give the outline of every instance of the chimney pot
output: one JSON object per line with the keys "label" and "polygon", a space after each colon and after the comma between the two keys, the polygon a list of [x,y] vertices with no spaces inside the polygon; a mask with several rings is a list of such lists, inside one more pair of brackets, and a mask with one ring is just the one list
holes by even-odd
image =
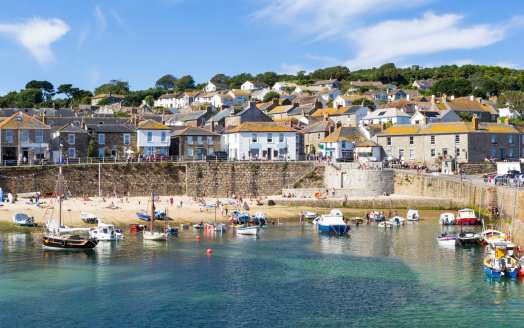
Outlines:
{"label": "chimney pot", "polygon": [[214,132],[214,122],[211,118],[210,123],[210,131],[213,132]]}
{"label": "chimney pot", "polygon": [[436,103],[436,96],[434,95],[432,95],[431,99],[431,103],[434,104]]}
{"label": "chimney pot", "polygon": [[473,117],[472,121],[474,129],[474,130],[478,130],[478,123],[479,123],[477,118],[475,117]]}

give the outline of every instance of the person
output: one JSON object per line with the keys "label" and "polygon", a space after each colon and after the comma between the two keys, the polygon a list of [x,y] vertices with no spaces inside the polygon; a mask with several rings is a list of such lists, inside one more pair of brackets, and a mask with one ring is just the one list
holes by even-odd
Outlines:
{"label": "person", "polygon": [[170,205],[173,206],[173,197],[171,197],[170,200]]}
{"label": "person", "polygon": [[181,199],[180,204],[180,208],[182,208],[183,202]]}
{"label": "person", "polygon": [[388,210],[388,219],[392,218],[391,217],[391,213],[392,214],[391,210]]}
{"label": "person", "polygon": [[225,214],[227,217],[228,213],[228,209],[225,203],[224,206],[223,205],[224,208]]}
{"label": "person", "polygon": [[220,205],[220,208],[221,216],[224,216],[224,205]]}
{"label": "person", "polygon": [[335,195],[335,188],[332,188],[332,196],[334,199]]}
{"label": "person", "polygon": [[27,165],[27,158],[25,155],[23,158],[23,164],[26,165]]}
{"label": "person", "polygon": [[302,226],[304,223],[304,216],[303,212],[300,212],[300,222]]}
{"label": "person", "polygon": [[397,211],[396,209],[394,213],[396,217],[397,215],[398,217]]}
{"label": "person", "polygon": [[366,223],[368,223],[369,225],[370,217],[370,213],[368,210],[365,215],[366,219]]}
{"label": "person", "polygon": [[272,220],[272,224],[274,227],[274,220]]}

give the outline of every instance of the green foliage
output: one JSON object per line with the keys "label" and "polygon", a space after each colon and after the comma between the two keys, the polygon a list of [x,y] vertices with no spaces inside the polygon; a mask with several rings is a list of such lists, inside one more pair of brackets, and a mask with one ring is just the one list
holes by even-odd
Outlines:
{"label": "green foliage", "polygon": [[149,96],[146,96],[144,100],[145,100],[145,101],[150,107],[153,106],[154,102],[154,97],[151,95],[147,95]]}
{"label": "green foliage", "polygon": [[113,117],[131,117],[132,115],[124,111],[119,111],[113,115],[115,116]]}
{"label": "green foliage", "polygon": [[43,95],[41,90],[39,89],[28,89],[24,90],[21,90],[16,96],[16,104],[17,102],[19,108],[24,108],[31,107],[35,104],[41,103],[43,99]]}
{"label": "green foliage", "polygon": [[32,80],[26,84],[25,89],[40,89],[42,92],[43,98],[47,100],[48,99],[55,95],[54,90],[54,85],[47,81],[40,81]]}
{"label": "green foliage", "polygon": [[217,74],[213,78],[212,77],[210,81],[216,83],[229,84],[230,77],[224,74]]}
{"label": "green foliage", "polygon": [[194,88],[195,84],[195,82],[192,76],[188,75],[180,78],[181,79],[176,80],[174,84],[174,88],[175,92],[179,92],[186,91],[186,90]]}
{"label": "green foliage", "polygon": [[481,97],[485,99],[486,97],[486,93],[483,88],[479,87],[481,88],[474,89],[472,92],[472,96],[473,95],[476,97]]}
{"label": "green foliage", "polygon": [[311,145],[310,149],[310,153],[314,155],[316,154],[316,149],[314,145]]}
{"label": "green foliage", "polygon": [[156,81],[155,86],[157,89],[172,90],[173,90],[174,83],[176,82],[177,78],[174,76],[170,74],[168,74],[161,77],[161,78]]}
{"label": "green foliage", "polygon": [[97,151],[98,149],[98,137],[97,133],[92,133],[89,139],[88,143],[87,152],[87,156],[89,157],[93,157],[96,155],[98,155]]}
{"label": "green foliage", "polygon": [[445,95],[449,96],[454,95],[459,97],[463,96],[468,95],[472,92],[471,82],[467,79],[463,77],[457,78],[444,78],[436,82],[433,86],[431,91],[435,95],[440,95],[438,96]]}
{"label": "green foliage", "polygon": [[365,106],[372,110],[375,110],[375,103],[367,98],[361,97],[363,98],[358,98],[352,101],[351,104],[352,105],[362,105],[363,101]]}
{"label": "green foliage", "polygon": [[278,99],[280,98],[280,94],[274,91],[270,91],[264,96],[263,101],[264,102],[268,102],[274,99]]}
{"label": "green foliage", "polygon": [[128,82],[123,81],[119,80],[111,80],[109,83],[101,85],[101,86],[95,89],[95,95],[97,95],[105,93],[110,93],[120,95],[125,95],[129,94],[130,90],[129,92],[130,87]]}
{"label": "green foliage", "polygon": [[519,91],[508,90],[498,97],[497,106],[499,108],[504,108],[508,107],[512,112],[518,115],[522,118],[522,113],[524,110],[524,94]]}
{"label": "green foliage", "polygon": [[86,96],[87,97],[83,97],[80,101],[80,104],[89,105],[91,105],[92,97]]}
{"label": "green foliage", "polygon": [[395,66],[394,63],[387,63],[378,68],[375,73],[375,77],[383,83],[391,83],[395,81],[399,81],[399,72]]}
{"label": "green foliage", "polygon": [[471,113],[470,112],[460,111],[456,113],[458,114],[458,115],[461,119],[461,121],[470,122],[471,122],[473,117]]}
{"label": "green foliage", "polygon": [[111,104],[110,99],[108,97],[104,97],[102,98],[98,101],[97,106],[103,106]]}
{"label": "green foliage", "polygon": [[485,79],[482,85],[482,89],[491,96],[492,95],[498,95],[498,94],[500,91],[500,86],[498,82],[490,78],[486,79]]}
{"label": "green foliage", "polygon": [[[336,79],[340,81],[348,78],[350,73],[349,67],[341,66],[337,66],[324,69],[318,69],[310,74],[310,78],[314,80],[323,80]],[[306,71],[300,71],[302,79],[303,79]]]}

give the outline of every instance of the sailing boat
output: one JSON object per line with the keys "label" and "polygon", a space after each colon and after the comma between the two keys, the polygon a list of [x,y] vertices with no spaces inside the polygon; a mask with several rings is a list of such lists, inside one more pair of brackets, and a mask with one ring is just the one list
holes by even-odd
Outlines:
{"label": "sailing boat", "polygon": [[101,241],[117,241],[124,237],[121,231],[116,229],[113,223],[105,223],[101,221],[100,210],[100,205],[101,185],[100,181],[101,173],[101,165],[99,162],[99,185],[98,208],[98,224],[97,229],[91,230],[90,233],[91,237],[96,238]]}
{"label": "sailing boat", "polygon": [[59,211],[58,224],[55,224],[51,218],[48,222],[46,232],[42,233],[43,242],[43,246],[47,248],[68,249],[91,249],[97,246],[99,240],[93,237],[87,238],[82,237],[76,234],[66,234],[68,233],[72,233],[76,231],[89,231],[91,228],[69,228],[63,225],[62,224],[62,205],[63,201],[62,194],[62,166],[60,165],[58,184],[58,194],[57,199],[59,203]]}
{"label": "sailing boat", "polygon": [[154,221],[155,221],[155,217],[154,212],[155,214],[154,199],[154,195],[152,191],[151,193],[151,213],[152,211],[151,220],[151,226],[150,231],[143,231],[144,235],[143,236],[144,240],[167,241],[167,235],[164,233],[155,232]]}

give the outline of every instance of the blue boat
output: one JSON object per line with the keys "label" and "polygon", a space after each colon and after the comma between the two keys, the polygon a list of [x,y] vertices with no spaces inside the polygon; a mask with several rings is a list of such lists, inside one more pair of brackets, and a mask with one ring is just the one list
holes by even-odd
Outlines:
{"label": "blue boat", "polygon": [[514,245],[509,242],[499,242],[497,243],[492,243],[491,246],[492,250],[492,254],[488,255],[484,260],[485,272],[491,277],[517,277],[518,271],[520,266],[517,260],[513,256],[513,251]]}
{"label": "blue boat", "polygon": [[265,224],[266,222],[266,213],[260,212],[256,212],[256,215],[252,216],[252,221],[255,223],[261,224]]}
{"label": "blue boat", "polygon": [[246,223],[250,221],[251,220],[250,216],[243,213],[241,213],[237,211],[233,211],[233,212],[231,215],[231,220],[236,223]]}
{"label": "blue boat", "polygon": [[321,216],[319,220],[316,222],[317,226],[319,232],[330,234],[337,234],[339,235],[344,234],[348,234],[351,229],[349,225],[344,222],[342,213],[338,210],[332,210],[330,214],[326,214]]}
{"label": "blue boat", "polygon": [[137,217],[142,220],[149,221],[151,220],[150,216],[144,211],[142,209],[142,212],[136,212]]}
{"label": "blue boat", "polygon": [[168,225],[166,225],[165,228],[165,233],[170,234],[176,234],[178,233],[178,229],[176,228],[171,227]]}

